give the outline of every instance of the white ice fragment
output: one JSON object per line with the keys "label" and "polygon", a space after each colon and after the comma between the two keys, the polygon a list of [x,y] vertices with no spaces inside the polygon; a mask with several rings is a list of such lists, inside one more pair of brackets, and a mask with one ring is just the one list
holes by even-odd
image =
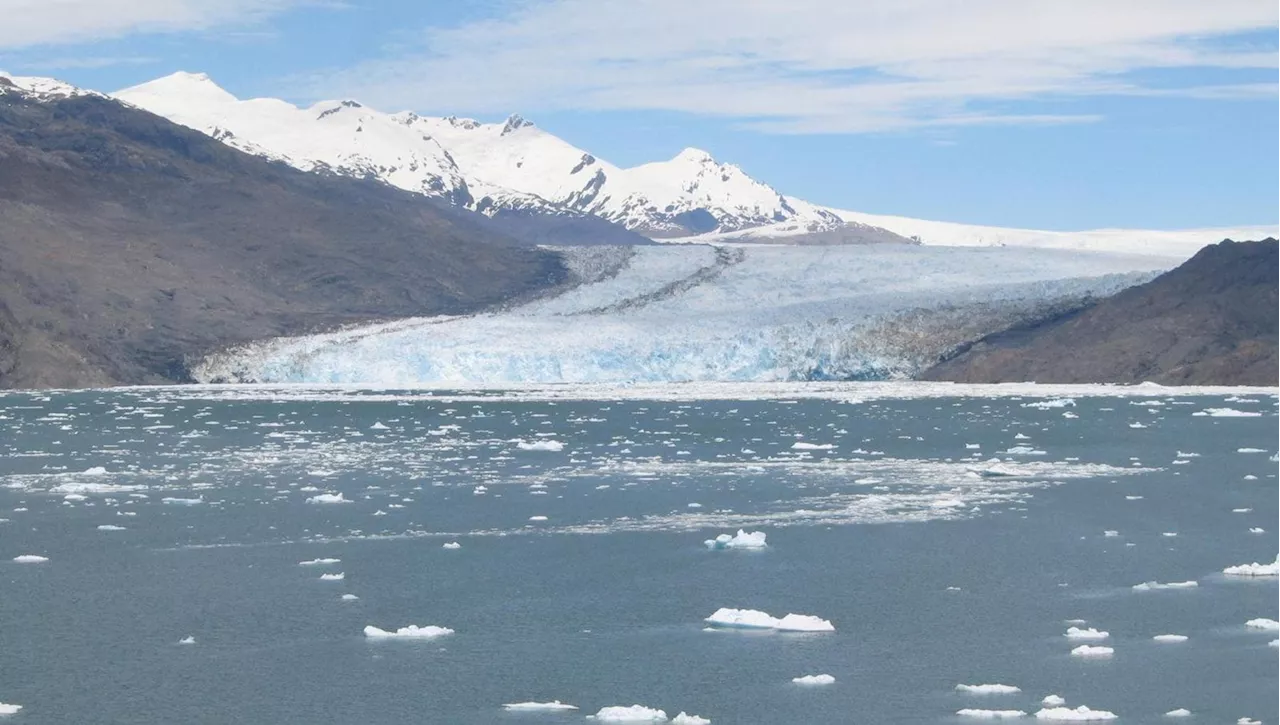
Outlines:
{"label": "white ice fragment", "polygon": [[767,547],[766,541],[767,535],[763,532],[749,532],[739,529],[736,535],[720,534],[714,539],[708,539],[704,543],[708,548],[717,549],[759,549]]}
{"label": "white ice fragment", "polygon": [[1261,721],[1253,719],[1249,717],[1242,717],[1237,720],[1236,725],[1263,725]]}
{"label": "white ice fragment", "polygon": [[1248,513],[1252,512],[1253,508],[1234,508],[1231,513]]}
{"label": "white ice fragment", "polygon": [[1247,447],[1242,447],[1237,449],[1237,453],[1264,453],[1268,452],[1264,449]]}
{"label": "white ice fragment", "polygon": [[108,524],[104,524],[96,527],[98,531],[122,531],[126,530],[126,527]]}
{"label": "white ice fragment", "polygon": [[1190,710],[1183,708],[1178,708],[1164,713],[1164,717],[1188,717],[1193,714]]}
{"label": "white ice fragment", "polygon": [[341,595],[340,599],[343,601],[354,601],[359,599],[358,595],[348,593]]}
{"label": "white ice fragment", "polygon": [[187,506],[198,505],[204,503],[203,497],[192,498],[170,497],[163,497],[161,500],[162,504],[171,505],[182,505]]}
{"label": "white ice fragment", "polygon": [[448,628],[431,625],[423,627],[416,625],[410,625],[391,631],[385,630],[371,625],[365,627],[363,632],[366,638],[373,639],[390,639],[394,638],[411,639],[428,639],[453,634],[454,630]]}
{"label": "white ice fragment", "polygon": [[81,475],[104,475],[108,473],[105,467],[99,466],[95,466],[87,469]]}
{"label": "white ice fragment", "polygon": [[1161,590],[1194,588],[1198,587],[1198,582],[1192,581],[1162,583],[1155,581],[1149,581],[1137,585],[1133,585],[1132,590],[1141,592]]}
{"label": "white ice fragment", "polygon": [[183,645],[191,645],[196,643],[196,639],[192,636],[188,635],[178,641],[178,644]]}
{"label": "white ice fragment", "polygon": [[1115,530],[1105,530],[1103,533],[1104,537],[1119,537],[1119,531]]}
{"label": "white ice fragment", "polygon": [[1260,417],[1262,412],[1242,411],[1230,408],[1210,408],[1199,412],[1191,414],[1197,417],[1205,416],[1212,417]]}
{"label": "white ice fragment", "polygon": [[1028,714],[1021,710],[997,710],[966,708],[956,711],[957,716],[979,719],[1014,719],[1024,717]]}
{"label": "white ice fragment", "polygon": [[1171,537],[1169,538],[1176,537],[1178,534],[1175,532],[1162,532],[1161,536],[1166,537]]}
{"label": "white ice fragment", "polygon": [[370,426],[370,430],[389,430],[389,427],[379,421]]}
{"label": "white ice fragment", "polygon": [[335,558],[319,558],[311,560],[297,562],[299,566],[318,566],[336,564],[341,562],[341,559]]}
{"label": "white ice fragment", "polygon": [[1255,618],[1246,622],[1245,626],[1252,629],[1256,629],[1266,631],[1276,631],[1280,630],[1280,623],[1275,620],[1267,618]]}
{"label": "white ice fragment", "polygon": [[801,441],[797,441],[790,447],[795,450],[830,450],[834,448],[834,444],[815,444]]}
{"label": "white ice fragment", "polygon": [[1065,705],[1066,701],[1062,696],[1051,694],[1044,697],[1041,702],[1043,706],[1052,707],[1056,707]]}
{"label": "white ice fragment", "polygon": [[828,632],[836,630],[830,622],[811,615],[789,614],[779,620],[759,610],[721,608],[704,620],[712,624],[734,628],[772,629],[782,631],[809,632]]}
{"label": "white ice fragment", "polygon": [[1090,721],[1104,721],[1116,719],[1116,714],[1103,710],[1093,710],[1086,706],[1082,705],[1074,709],[1064,707],[1048,708],[1041,709],[1035,713],[1035,718],[1044,720],[1085,722]]}
{"label": "white ice fragment", "polygon": [[564,447],[564,443],[553,440],[533,441],[531,442],[522,440],[517,442],[517,449],[525,451],[534,451],[557,452],[562,451]]}
{"label": "white ice fragment", "polygon": [[48,557],[41,556],[39,555],[27,554],[25,555],[20,555],[13,558],[14,563],[43,563],[49,561]]}
{"label": "white ice fragment", "polygon": [[688,714],[682,711],[671,720],[671,725],[710,725],[712,720],[695,715]]}
{"label": "white ice fragment", "polygon": [[544,712],[567,711],[578,710],[577,706],[566,704],[558,700],[550,702],[537,702],[533,701],[516,703],[509,703],[502,706],[506,711],[527,712]]}
{"label": "white ice fragment", "polygon": [[1114,648],[1103,646],[1081,645],[1071,650],[1070,655],[1080,657],[1108,657],[1114,654]]}
{"label": "white ice fragment", "polygon": [[606,722],[637,723],[666,723],[669,719],[664,711],[643,706],[638,704],[630,706],[609,706],[600,709],[594,716],[597,721]]}
{"label": "white ice fragment", "polygon": [[1187,635],[1173,634],[1162,634],[1158,635],[1154,635],[1152,639],[1157,642],[1168,643],[1181,643],[1187,641],[1188,639]]}
{"label": "white ice fragment", "polygon": [[24,707],[20,705],[4,703],[0,702],[0,716],[4,716],[17,714]]}
{"label": "white ice fragment", "polygon": [[835,679],[832,675],[826,674],[819,674],[815,675],[806,675],[798,677],[792,679],[792,683],[809,686],[820,685],[829,685],[835,683]]}
{"label": "white ice fragment", "polygon": [[530,516],[528,520],[534,522],[540,522],[547,521],[548,517],[544,515],[533,515],[535,516]]}
{"label": "white ice fragment", "polygon": [[350,503],[351,501],[345,498],[342,492],[336,493],[323,493],[306,499],[306,503],[311,504],[333,504]]}
{"label": "white ice fragment", "polygon": [[973,694],[1012,694],[1021,692],[1020,687],[1001,684],[982,684],[978,685],[958,684],[955,688],[956,690]]}
{"label": "white ice fragment", "polygon": [[[1278,555],[1276,560],[1272,562],[1264,564],[1256,562],[1252,563],[1226,567],[1222,572],[1229,576],[1254,577],[1276,577],[1280,571],[1280,555]],[[1260,533],[1260,530],[1253,533]]]}
{"label": "white ice fragment", "polygon": [[1068,628],[1064,636],[1070,639],[1095,641],[1109,638],[1109,632],[1099,630],[1095,628],[1082,629],[1074,626]]}
{"label": "white ice fragment", "polygon": [[341,572],[337,573],[325,573],[320,575],[319,579],[322,581],[341,581],[345,579],[345,573]]}
{"label": "white ice fragment", "polygon": [[1251,527],[1249,530],[1250,533],[1255,534],[1265,534],[1265,529],[1258,527]]}
{"label": "white ice fragment", "polygon": [[442,548],[448,550],[456,550],[462,548],[460,543],[455,541],[453,542],[447,542],[442,545]]}

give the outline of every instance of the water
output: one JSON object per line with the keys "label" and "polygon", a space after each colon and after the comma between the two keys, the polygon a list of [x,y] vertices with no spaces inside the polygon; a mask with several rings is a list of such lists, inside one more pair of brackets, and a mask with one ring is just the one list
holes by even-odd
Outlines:
{"label": "water", "polygon": [[[833,386],[824,398],[650,399],[631,389],[593,397],[369,391],[159,389],[4,395],[0,400],[0,604],[0,702],[24,705],[14,723],[575,723],[604,706],[637,703],[729,723],[955,723],[958,708],[1038,710],[1045,694],[1116,713],[1121,724],[1167,722],[1162,713],[1185,706],[1203,723],[1277,719],[1277,634],[1245,628],[1249,619],[1277,616],[1276,579],[1228,579],[1223,567],[1277,556],[1276,405],[1275,395],[1131,396],[1075,395],[1073,405],[1038,407],[1038,397],[933,397],[862,395],[875,387]],[[705,630],[703,619],[722,606],[818,615],[837,627],[827,635]],[[1113,658],[1073,658],[1064,632],[1073,618],[1110,632]],[[361,634],[366,624],[393,629],[411,624],[447,626],[456,634],[423,641],[370,641]],[[765,551],[710,551],[701,541],[738,528],[768,532]],[[582,707],[569,714],[506,714],[502,703],[557,699]],[[954,691],[959,684],[1016,684],[1020,694],[979,696]],[[1197,588],[1135,593],[1132,584],[1197,580]],[[800,688],[792,677],[833,674],[834,686]],[[1195,415],[1219,407],[1262,414],[1254,418]],[[306,503],[324,492],[342,492],[350,504]],[[519,441],[561,442],[563,450],[522,450]],[[1164,632],[1190,636],[1182,645],[1152,642]],[[297,565],[322,556],[342,559],[329,567]],[[14,563],[21,553],[47,556],[45,564]],[[345,573],[343,581],[320,581],[325,571]],[[796,450],[797,440],[832,449]]]}

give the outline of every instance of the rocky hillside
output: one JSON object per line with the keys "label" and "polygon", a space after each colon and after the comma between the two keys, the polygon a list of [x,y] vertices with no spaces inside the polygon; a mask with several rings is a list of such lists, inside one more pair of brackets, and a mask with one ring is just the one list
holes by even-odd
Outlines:
{"label": "rocky hillside", "polygon": [[304,172],[245,153],[155,115],[96,94],[48,98],[24,92],[0,81],[0,387],[76,386],[184,380],[186,358],[226,344],[391,317],[471,311],[558,283],[566,273],[558,255],[519,244],[485,219],[376,182]]}
{"label": "rocky hillside", "polygon": [[962,349],[925,373],[923,379],[984,383],[1031,381],[1047,383],[1124,383],[1277,385],[1277,287],[1278,267],[1277,240],[1272,238],[1253,242],[1226,241],[1203,248],[1192,259],[1146,284],[1134,287],[1087,307],[1029,328],[1016,328],[992,335]]}

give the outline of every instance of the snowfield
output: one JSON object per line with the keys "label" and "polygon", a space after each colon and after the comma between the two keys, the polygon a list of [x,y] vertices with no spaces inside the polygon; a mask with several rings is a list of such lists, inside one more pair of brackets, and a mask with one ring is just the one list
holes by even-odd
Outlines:
{"label": "snowfield", "polygon": [[[1069,308],[1090,296],[1107,295],[1143,281],[1178,262],[1172,258],[1007,248],[953,248],[876,245],[872,246],[739,248],[697,246],[614,248],[613,275],[600,276],[553,296],[498,312],[462,317],[417,318],[317,335],[270,340],[216,353],[193,366],[193,377],[203,382],[418,384],[623,383],[689,381],[783,381],[900,379],[912,376],[955,347],[992,332]],[[572,268],[589,252],[564,250]],[[593,259],[609,253],[592,247]]]}

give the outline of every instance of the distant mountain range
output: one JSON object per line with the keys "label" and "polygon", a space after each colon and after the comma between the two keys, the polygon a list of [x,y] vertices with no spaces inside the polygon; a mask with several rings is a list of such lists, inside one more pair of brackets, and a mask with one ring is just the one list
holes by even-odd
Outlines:
{"label": "distant mountain range", "polygon": [[[502,123],[483,123],[470,119],[379,112],[352,100],[324,101],[304,109],[272,98],[239,100],[203,74],[180,72],[114,93],[114,97],[209,135],[233,147],[305,170],[378,179],[405,190],[436,197],[498,219],[558,218],[571,221],[589,217],[602,219],[649,239],[704,242],[826,243],[910,242],[945,245],[1006,245],[1091,249],[1188,256],[1206,244],[1226,238],[1261,238],[1275,233],[1274,227],[1245,227],[1176,231],[1104,230],[1055,232],[966,225],[869,214],[823,207],[787,195],[698,149],[686,149],[671,159],[622,169],[541,129],[515,114]],[[598,227],[584,234],[562,221],[560,231],[577,237],[561,241],[623,243],[627,237]],[[43,87],[46,93],[84,92],[47,79],[13,79],[21,85]]]}

